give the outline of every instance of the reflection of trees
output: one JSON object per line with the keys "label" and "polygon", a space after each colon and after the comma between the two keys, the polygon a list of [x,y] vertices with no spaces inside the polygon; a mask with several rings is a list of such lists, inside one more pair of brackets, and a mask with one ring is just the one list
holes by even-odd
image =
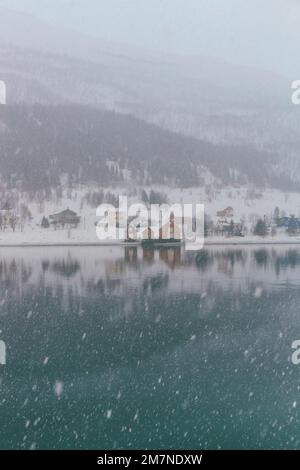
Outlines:
{"label": "reflection of trees", "polygon": [[[13,364],[15,372],[24,376],[29,367],[43,367],[42,362],[46,355],[52,359],[48,369],[57,375],[60,371],[65,377],[77,370],[90,370],[101,369],[115,365],[136,364],[136,361],[178,347],[188,342],[194,334],[201,341],[215,341],[226,345],[227,338],[231,338],[231,347],[240,347],[236,343],[236,337],[244,338],[245,334],[256,338],[256,332],[264,328],[268,331],[273,328],[278,328],[278,319],[274,313],[282,294],[278,292],[264,304],[265,315],[261,315],[257,305],[258,300],[253,296],[253,289],[240,295],[237,303],[237,295],[219,285],[211,284],[206,297],[202,299],[201,292],[186,296],[184,292],[167,292],[162,288],[168,281],[167,277],[161,278],[155,277],[132,292],[124,291],[118,296],[114,295],[115,285],[106,285],[105,292],[98,292],[97,296],[81,296],[71,285],[66,293],[58,286],[47,287],[40,284],[33,285],[21,296],[8,299],[8,309],[12,314],[4,318],[4,324],[7,340],[14,351]],[[160,288],[159,295],[146,296],[144,291]],[[246,337],[241,343],[242,352],[249,341]],[[82,333],[87,333],[88,341],[82,342]],[[299,292],[295,290],[292,295],[299,300]],[[218,342],[214,336],[208,335],[209,330],[218,338]],[[28,317],[28,311],[33,314]]]}
{"label": "reflection of trees", "polygon": [[222,250],[221,252],[217,252],[215,255],[218,265],[218,271],[226,274],[230,276],[233,274],[235,265],[240,264],[243,266],[246,262],[247,258],[247,254],[242,250],[235,250],[229,249],[231,250]]}
{"label": "reflection of trees", "polygon": [[288,249],[283,253],[279,253],[274,250],[270,251],[266,249],[260,249],[254,251],[254,258],[257,266],[266,268],[265,267],[273,265],[276,273],[278,275],[281,269],[292,268],[294,269],[295,267],[300,266],[300,252],[296,249]]}
{"label": "reflection of trees", "polygon": [[220,252],[213,253],[217,260],[223,259],[221,260],[225,261],[230,264],[232,268],[233,268],[236,263],[241,263],[239,264],[245,265],[245,264],[247,260],[247,252],[244,251],[246,250],[239,249],[231,250],[233,249],[227,250],[222,249]]}
{"label": "reflection of trees", "polygon": [[80,263],[76,260],[72,260],[69,256],[67,259],[59,260],[56,261],[51,264],[50,263],[50,268],[53,272],[61,275],[67,278],[69,278],[75,275],[80,269]]}
{"label": "reflection of trees", "polygon": [[[210,355],[210,366],[214,358],[219,367],[215,367],[214,374],[220,369],[220,382],[227,367],[231,367],[235,357],[241,358],[250,344],[255,344],[256,361],[253,367],[261,363],[266,349],[265,344],[259,350],[259,341],[273,340],[281,327],[281,315],[282,291],[274,289],[271,296],[256,298],[253,294],[256,282],[240,290],[228,288],[228,283],[212,282],[206,287],[206,296],[202,296],[202,290],[187,293],[180,288],[166,289],[172,280],[173,272],[164,270],[162,274],[153,272],[144,279],[134,276],[134,284],[128,289],[126,270],[119,279],[111,279],[103,275],[96,283],[91,271],[84,273],[82,283],[78,290],[78,278],[62,282],[59,276],[46,276],[40,262],[27,264],[17,259],[13,262],[0,260],[0,289],[8,291],[1,321],[7,343],[13,352],[10,369],[12,380],[23,380],[26,385],[34,376],[40,388],[44,377],[49,374],[51,383],[60,376],[67,381],[74,373],[84,377],[87,372],[90,376],[111,368],[129,365],[134,367],[145,359],[172,357],[172,351],[187,348],[187,358],[194,349],[198,353],[191,359],[195,365],[199,362],[199,351]],[[210,266],[214,261],[223,260],[230,265],[244,262],[246,254],[241,255],[238,250],[203,250],[200,266]],[[300,262],[297,250],[290,250],[277,259],[290,265]],[[289,312],[300,303],[300,294],[297,288],[290,291]],[[30,388],[20,387],[19,395],[20,403],[25,402],[20,390],[25,390],[29,397],[34,396],[31,381]],[[27,283],[34,266],[36,270],[35,282]],[[179,269],[183,276],[191,268],[195,271],[194,265]],[[277,348],[275,340],[270,347],[270,357],[274,357],[271,347]],[[26,289],[16,289],[23,282],[27,281]],[[50,358],[48,366],[42,365],[46,356]],[[292,322],[286,321],[286,328],[293,328]],[[147,380],[148,375],[141,374],[140,380]],[[171,364],[174,370],[179,363],[175,361]],[[82,340],[83,333],[87,338]]]}
{"label": "reflection of trees", "polygon": [[[196,265],[202,272],[213,266],[214,262],[217,262],[218,270],[228,275],[232,275],[235,265],[238,264],[243,267],[245,266],[248,258],[248,254],[246,250],[242,249],[235,250],[222,248],[218,250],[212,249],[203,249],[195,255],[189,253],[185,258],[187,266],[194,261]],[[296,249],[289,249],[282,253],[264,248],[261,248],[253,251],[252,255],[258,268],[264,268],[273,264],[276,274],[279,274],[281,268],[294,268],[300,265],[300,251]]]}
{"label": "reflection of trees", "polygon": [[195,257],[195,263],[198,268],[202,271],[208,270],[208,267],[213,265],[216,260],[218,266],[218,270],[231,275],[233,271],[235,264],[238,263],[244,266],[247,260],[247,254],[244,250],[240,249],[232,250],[234,249],[225,249],[223,248],[219,250],[209,250],[204,249],[197,253]]}
{"label": "reflection of trees", "polygon": [[269,261],[269,254],[267,250],[265,249],[259,249],[254,252],[254,257],[257,264],[262,267],[266,267],[268,265]]}
{"label": "reflection of trees", "polygon": [[43,260],[42,263],[42,268],[43,272],[45,272],[49,269],[50,263],[50,261],[48,260]]}
{"label": "reflection of trees", "polygon": [[294,269],[295,268],[300,265],[300,254],[298,250],[294,249],[289,249],[282,255],[274,254],[274,261],[276,273],[279,274],[281,269],[285,269],[289,267]]}
{"label": "reflection of trees", "polygon": [[293,268],[300,264],[300,257],[297,251],[295,250],[288,250],[287,255],[287,261],[290,267],[291,266]]}
{"label": "reflection of trees", "polygon": [[[101,443],[109,448],[113,440],[118,439],[118,446],[128,447],[144,436],[146,446],[149,433],[144,431],[153,428],[149,418],[149,409],[157,431],[165,431],[167,422],[171,431],[195,424],[195,433],[188,436],[188,442],[196,447],[204,418],[203,439],[207,439],[207,433],[216,409],[216,403],[220,403],[220,419],[227,422],[242,409],[247,411],[253,423],[253,406],[257,407],[257,423],[261,424],[261,410],[264,404],[286,396],[287,386],[293,398],[298,382],[293,374],[287,374],[286,341],[277,341],[278,333],[286,325],[285,335],[295,326],[288,321],[282,326],[282,291],[275,289],[272,296],[265,299],[256,299],[253,293],[256,283],[251,284],[249,290],[237,294],[220,283],[211,283],[204,298],[200,293],[166,292],[162,288],[158,295],[146,296],[141,279],[135,291],[123,291],[119,297],[114,295],[116,284],[106,282],[105,277],[99,281],[99,290],[94,297],[77,292],[75,279],[63,283],[69,286],[67,291],[51,276],[51,283],[44,285],[45,276],[41,272],[39,283],[30,283],[26,292],[16,298],[8,296],[8,309],[10,314],[3,318],[5,337],[12,353],[2,388],[2,414],[8,424],[0,429],[1,446],[10,447],[12,436],[16,447],[24,447],[24,417],[34,423],[35,419],[42,417],[41,422],[26,429],[27,442],[38,442],[39,447],[53,446],[74,448],[78,445],[77,434],[66,433],[66,429],[76,429],[84,446],[98,448],[100,428]],[[132,433],[119,433],[119,422],[131,422],[138,409],[139,415]],[[58,378],[65,383],[62,400],[58,401],[53,393],[53,385]],[[289,303],[297,308],[300,298],[299,289],[292,289]],[[101,417],[107,409],[113,409],[114,422]],[[258,402],[249,401],[249,390],[257,390]],[[166,281],[156,275],[151,281],[161,286]],[[182,434],[174,432],[177,446],[182,442]],[[278,387],[279,379],[285,375],[284,387]],[[263,302],[263,314],[258,306]],[[244,421],[241,419],[241,436]],[[17,261],[17,273],[21,266]]]}
{"label": "reflection of trees", "polygon": [[161,289],[166,289],[169,283],[169,275],[166,275],[160,274],[156,276],[149,277],[143,281],[143,291],[146,292],[153,294],[155,292],[160,290]]}
{"label": "reflection of trees", "polygon": [[87,292],[88,294],[105,295],[108,293],[112,294],[112,293],[116,294],[116,291],[119,291],[121,286],[122,286],[122,280],[120,279],[101,278],[100,280],[94,281],[91,280],[87,282],[86,287]]}
{"label": "reflection of trees", "polygon": [[214,260],[212,253],[207,250],[202,250],[196,255],[195,259],[195,263],[198,268],[202,271],[208,270],[207,269],[208,267],[213,264]]}
{"label": "reflection of trees", "polygon": [[0,260],[0,279],[1,287],[6,286],[18,287],[18,288],[29,280],[32,274],[32,267],[25,264],[23,260],[18,263],[15,258],[10,261],[4,259]]}

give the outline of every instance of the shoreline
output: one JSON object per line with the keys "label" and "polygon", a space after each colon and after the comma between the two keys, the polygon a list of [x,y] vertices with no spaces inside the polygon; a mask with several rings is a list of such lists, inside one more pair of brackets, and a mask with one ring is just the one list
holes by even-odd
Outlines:
{"label": "shoreline", "polygon": [[[9,243],[0,241],[0,248],[20,248],[49,247],[126,247],[142,247],[141,242],[104,242],[100,243],[98,242],[78,241],[74,241],[48,242],[44,241],[38,242],[13,242]],[[264,239],[256,240],[238,240],[240,241],[232,240],[215,240],[209,239],[203,243],[203,247],[194,251],[199,251],[207,246],[211,247],[216,246],[261,246],[296,245],[300,245],[300,239],[292,240],[262,240]],[[174,248],[172,247],[180,248],[184,248],[185,244],[183,243],[157,243],[149,247],[154,248]],[[192,249],[187,251],[193,251]]]}

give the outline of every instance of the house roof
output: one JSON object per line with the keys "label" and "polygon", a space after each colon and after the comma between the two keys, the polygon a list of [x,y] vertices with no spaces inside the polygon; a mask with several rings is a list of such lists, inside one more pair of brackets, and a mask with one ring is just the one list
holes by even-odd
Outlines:
{"label": "house roof", "polygon": [[68,208],[58,213],[50,215],[49,217],[52,219],[53,218],[64,218],[77,217],[77,213],[73,211]]}
{"label": "house roof", "polygon": [[229,206],[224,209],[217,211],[219,213],[223,213],[227,211],[233,211],[233,208],[230,206]]}

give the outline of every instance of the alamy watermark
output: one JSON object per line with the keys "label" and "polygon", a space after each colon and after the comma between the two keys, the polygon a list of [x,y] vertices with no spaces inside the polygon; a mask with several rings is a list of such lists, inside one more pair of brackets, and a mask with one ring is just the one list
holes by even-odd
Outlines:
{"label": "alamy watermark", "polygon": [[143,203],[135,203],[128,206],[128,200],[126,196],[119,196],[119,204],[117,208],[110,204],[101,204],[96,211],[96,215],[100,218],[96,226],[96,234],[100,241],[120,241],[135,242],[144,241],[162,243],[171,242],[169,243],[177,242],[184,243],[187,250],[198,250],[202,248],[204,244],[204,205],[191,203],[170,205],[166,204],[151,204],[147,206]]}
{"label": "alamy watermark", "polygon": [[6,103],[6,83],[4,81],[0,80],[0,105],[5,105]]}
{"label": "alamy watermark", "polygon": [[0,365],[5,365],[6,363],[6,345],[4,341],[0,340]]}
{"label": "alamy watermark", "polygon": [[299,365],[300,363],[300,340],[294,340],[292,344],[292,349],[294,350],[291,357],[291,361],[293,365]]}
{"label": "alamy watermark", "polygon": [[[6,83],[2,80],[0,80],[0,105],[6,105]],[[0,340],[0,366],[2,365],[6,365],[6,345],[4,341]]]}
{"label": "alamy watermark", "polygon": [[291,100],[294,105],[299,105],[300,103],[300,80],[294,80],[291,85],[292,90],[294,90],[291,96]]}

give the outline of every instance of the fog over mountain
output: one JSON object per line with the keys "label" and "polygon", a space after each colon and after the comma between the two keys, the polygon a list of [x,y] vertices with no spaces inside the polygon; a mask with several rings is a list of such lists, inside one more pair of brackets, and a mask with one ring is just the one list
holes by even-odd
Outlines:
{"label": "fog over mountain", "polygon": [[[276,73],[252,67],[239,66],[214,58],[195,56],[185,56],[159,52],[106,41],[75,31],[51,25],[26,13],[0,8],[0,62],[1,78],[7,83],[7,99],[10,104],[35,104],[68,106],[74,104],[92,107],[96,109],[131,115],[170,131],[182,134],[226,148],[218,158],[227,169],[231,168],[233,161],[240,160],[234,167],[247,176],[255,171],[249,172],[249,167],[259,155],[269,155],[261,164],[272,173],[272,178],[263,176],[263,181],[274,182],[272,166],[277,170],[277,180],[283,176],[298,182],[297,172],[300,143],[299,133],[300,117],[299,109],[291,104],[291,84],[289,79]],[[141,154],[152,143],[147,141],[141,148]],[[55,121],[55,110],[48,115]],[[236,150],[247,147],[247,153]]]}
{"label": "fog over mountain", "polygon": [[[248,2],[242,0],[206,0],[150,0],[0,0],[1,5],[32,14],[57,28],[72,29],[99,39],[120,44],[127,44],[144,49],[179,54],[184,56],[217,57],[224,61],[250,67],[269,70],[295,79],[300,72],[296,47],[300,40],[300,4],[298,0],[252,0]],[[39,43],[43,37],[38,37]]]}

